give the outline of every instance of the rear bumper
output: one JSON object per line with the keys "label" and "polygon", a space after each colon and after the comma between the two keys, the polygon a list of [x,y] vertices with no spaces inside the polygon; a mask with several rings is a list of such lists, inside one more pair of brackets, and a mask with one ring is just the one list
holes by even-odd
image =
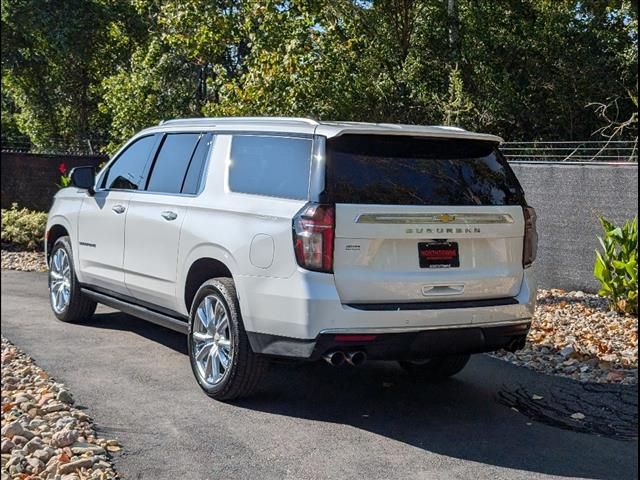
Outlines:
{"label": "rear bumper", "polygon": [[[536,293],[535,279],[531,269],[526,269],[520,291],[515,297],[461,302],[427,302],[420,304],[405,304],[392,306],[376,304],[350,305],[342,304],[336,290],[333,275],[299,270],[291,278],[273,278],[246,276],[236,276],[235,281],[246,331],[268,336],[297,339],[304,343],[315,342],[319,335],[327,333],[359,333],[363,332],[390,333],[409,333],[435,329],[440,330],[479,327],[497,326],[530,321],[534,313]],[[258,341],[255,346],[257,351],[263,351],[262,343]]]}
{"label": "rear bumper", "polygon": [[530,325],[530,320],[495,326],[435,329],[400,333],[370,333],[351,338],[347,335],[332,333],[322,333],[314,340],[297,339],[264,334],[248,333],[253,350],[258,353],[272,356],[316,360],[326,353],[334,351],[364,351],[369,359],[384,360],[393,360],[416,359],[456,354],[468,354],[492,351],[504,348],[512,351],[523,347]]}

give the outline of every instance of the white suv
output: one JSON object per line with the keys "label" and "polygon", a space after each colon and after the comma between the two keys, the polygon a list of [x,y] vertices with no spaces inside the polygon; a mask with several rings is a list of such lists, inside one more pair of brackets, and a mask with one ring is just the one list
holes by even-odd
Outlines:
{"label": "white suv", "polygon": [[472,352],[522,348],[533,315],[536,289],[531,267],[536,254],[535,211],[526,204],[520,184],[497,147],[502,140],[495,136],[468,132],[458,128],[317,121],[293,118],[203,118],[170,120],[136,134],[95,177],[92,166],[73,169],[72,186],[57,193],[47,221],[46,240],[51,305],[58,319],[72,323],[92,316],[97,302],[187,334],[191,366],[201,389],[216,399],[230,399],[249,394],[263,377],[270,358],[314,360],[323,358],[332,365],[358,365],[368,359],[397,360],[409,373],[426,378],[443,378],[461,371]]}

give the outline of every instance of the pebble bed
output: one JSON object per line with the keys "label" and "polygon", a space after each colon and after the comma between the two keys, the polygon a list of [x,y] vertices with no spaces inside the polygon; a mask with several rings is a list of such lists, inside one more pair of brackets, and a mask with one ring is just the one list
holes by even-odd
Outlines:
{"label": "pebble bed", "polygon": [[43,272],[47,270],[44,252],[38,251],[13,251],[5,249],[2,249],[0,256],[2,269],[25,271],[38,271]]}
{"label": "pebble bed", "polygon": [[110,454],[121,449],[116,440],[102,438],[98,436],[88,415],[74,406],[73,397],[63,384],[56,382],[29,357],[3,337],[1,360],[2,365],[1,436],[1,479],[102,480],[119,478],[110,460]]}
{"label": "pebble bed", "polygon": [[571,378],[582,382],[631,384],[638,384],[638,316],[620,314],[609,310],[607,301],[600,296],[579,291],[569,292],[557,289],[545,290],[540,289],[538,293],[536,312],[525,348],[515,353],[503,351],[495,352],[490,355],[543,373]]}

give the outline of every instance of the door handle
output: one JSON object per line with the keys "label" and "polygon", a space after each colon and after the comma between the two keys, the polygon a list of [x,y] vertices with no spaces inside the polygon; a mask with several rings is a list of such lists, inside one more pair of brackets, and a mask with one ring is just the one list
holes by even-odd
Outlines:
{"label": "door handle", "polygon": [[161,215],[165,220],[170,221],[174,220],[177,218],[177,214],[175,212],[169,211],[163,211],[161,214]]}
{"label": "door handle", "polygon": [[118,204],[114,206],[113,205],[112,209],[115,213],[120,214],[124,213],[125,209],[126,208],[122,205]]}
{"label": "door handle", "polygon": [[451,295],[458,295],[464,292],[464,284],[458,284],[456,285],[426,285],[422,287],[421,291],[424,296]]}

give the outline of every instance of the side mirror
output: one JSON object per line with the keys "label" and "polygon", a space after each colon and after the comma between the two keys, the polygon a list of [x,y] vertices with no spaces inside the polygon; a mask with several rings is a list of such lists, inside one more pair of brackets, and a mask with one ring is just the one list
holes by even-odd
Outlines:
{"label": "side mirror", "polygon": [[88,194],[92,195],[96,192],[94,191],[95,175],[95,167],[91,166],[74,167],[70,173],[70,178],[71,186],[79,188],[88,190]]}

